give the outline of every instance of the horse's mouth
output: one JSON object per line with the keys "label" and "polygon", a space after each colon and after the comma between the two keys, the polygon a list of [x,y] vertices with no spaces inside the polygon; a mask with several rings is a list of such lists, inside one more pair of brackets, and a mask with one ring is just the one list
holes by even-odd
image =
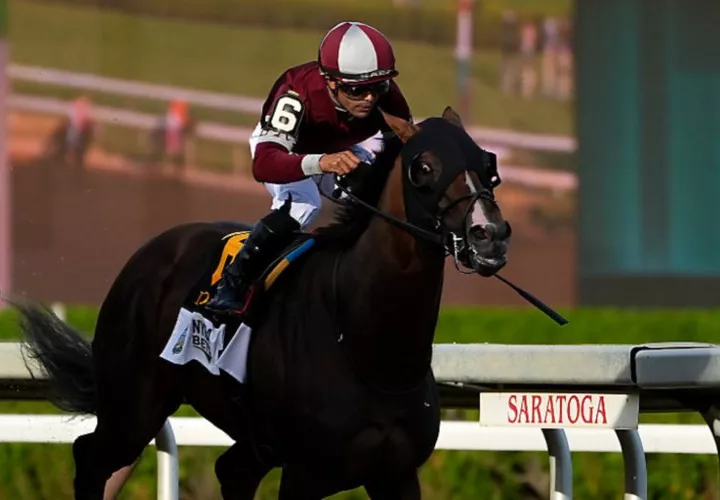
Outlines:
{"label": "horse's mouth", "polygon": [[471,260],[472,269],[478,274],[485,277],[490,277],[502,269],[507,263],[507,257],[503,255],[498,257],[484,257],[475,253]]}

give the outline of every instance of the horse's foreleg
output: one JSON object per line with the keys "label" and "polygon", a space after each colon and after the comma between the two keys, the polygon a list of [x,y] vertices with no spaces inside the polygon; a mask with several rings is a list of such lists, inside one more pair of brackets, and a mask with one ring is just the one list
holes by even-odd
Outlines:
{"label": "horse's foreleg", "polygon": [[421,500],[420,482],[416,471],[401,477],[389,477],[379,479],[365,485],[366,491],[371,500]]}
{"label": "horse's foreleg", "polygon": [[221,486],[222,498],[226,500],[253,500],[260,483],[273,466],[260,458],[249,441],[235,443],[218,458],[215,465],[215,472]]}

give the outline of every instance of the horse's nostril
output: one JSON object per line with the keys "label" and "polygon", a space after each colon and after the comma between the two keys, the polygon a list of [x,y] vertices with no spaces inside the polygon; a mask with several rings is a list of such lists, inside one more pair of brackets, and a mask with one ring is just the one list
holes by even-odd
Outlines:
{"label": "horse's nostril", "polygon": [[490,236],[489,232],[482,226],[478,225],[473,225],[469,230],[469,237],[474,240],[479,240],[488,239]]}

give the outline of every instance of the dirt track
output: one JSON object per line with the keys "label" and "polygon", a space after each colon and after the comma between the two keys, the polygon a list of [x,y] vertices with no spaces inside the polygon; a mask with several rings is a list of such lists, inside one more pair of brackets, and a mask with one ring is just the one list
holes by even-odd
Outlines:
{"label": "dirt track", "polygon": [[[95,148],[89,151],[89,171],[76,173],[63,166],[39,166],[34,160],[42,149],[42,138],[54,125],[47,118],[12,116],[11,125],[12,187],[13,191],[14,291],[37,299],[99,304],[119,270],[132,253],[150,237],[172,225],[192,220],[255,219],[265,214],[269,206],[269,196],[261,185],[246,179],[191,170],[181,177],[174,175],[151,175],[121,158],[109,155]],[[503,274],[555,306],[572,305],[575,300],[575,242],[571,230],[562,229],[551,232],[540,229],[530,215],[539,206],[561,206],[562,218],[573,209],[546,194],[532,193],[503,184],[498,196],[505,215],[513,224],[514,232],[507,268]],[[525,304],[516,294],[496,280],[458,274],[448,259],[443,299],[445,304]],[[327,202],[318,224],[328,222],[332,209]]]}
{"label": "dirt track", "polygon": [[[180,180],[149,176],[134,176],[118,171],[97,171],[75,174],[65,168],[51,168],[28,164],[13,167],[14,247],[14,290],[37,299],[99,304],[115,276],[131,253],[151,236],[174,224],[194,220],[213,220],[235,218],[251,221],[267,212],[270,197],[261,190],[232,187],[193,186]],[[508,268],[504,274],[554,305],[568,305],[574,302],[574,240],[566,231],[550,235],[537,231],[525,231],[516,224]],[[448,260],[444,298],[444,304],[524,304],[513,293],[497,281],[458,274]],[[326,221],[330,212],[327,206],[320,222]]]}

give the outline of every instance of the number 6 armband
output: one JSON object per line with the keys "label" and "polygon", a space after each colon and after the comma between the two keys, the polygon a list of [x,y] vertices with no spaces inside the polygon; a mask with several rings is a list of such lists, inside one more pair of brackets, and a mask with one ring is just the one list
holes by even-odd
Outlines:
{"label": "number 6 armband", "polygon": [[278,142],[291,151],[297,140],[298,134],[304,113],[305,107],[298,94],[292,92],[288,92],[280,95],[270,113],[265,119],[263,125],[261,135],[259,142],[269,141]]}

